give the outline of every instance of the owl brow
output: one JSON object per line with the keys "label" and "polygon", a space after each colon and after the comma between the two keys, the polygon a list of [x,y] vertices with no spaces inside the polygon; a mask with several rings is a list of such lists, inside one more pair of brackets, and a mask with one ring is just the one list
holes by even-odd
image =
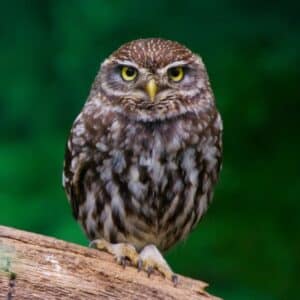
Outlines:
{"label": "owl brow", "polygon": [[158,72],[160,73],[164,73],[169,69],[175,67],[188,65],[187,64],[190,62],[186,61],[181,60],[183,61],[178,61],[171,63],[164,67],[159,69]]}
{"label": "owl brow", "polygon": [[137,69],[138,67],[138,65],[130,61],[126,60],[117,60],[119,59],[113,61],[120,65],[133,67]]}

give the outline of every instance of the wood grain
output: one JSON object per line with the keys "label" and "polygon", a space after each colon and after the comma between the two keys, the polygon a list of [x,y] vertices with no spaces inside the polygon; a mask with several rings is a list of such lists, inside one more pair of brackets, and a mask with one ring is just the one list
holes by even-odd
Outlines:
{"label": "wood grain", "polygon": [[109,254],[52,238],[7,227],[0,226],[0,299],[86,299],[182,299],[197,300],[219,299],[205,292],[206,283],[188,278],[179,276],[179,283],[177,287],[157,274],[153,274],[149,279],[145,272],[139,272],[133,267],[121,268]]}

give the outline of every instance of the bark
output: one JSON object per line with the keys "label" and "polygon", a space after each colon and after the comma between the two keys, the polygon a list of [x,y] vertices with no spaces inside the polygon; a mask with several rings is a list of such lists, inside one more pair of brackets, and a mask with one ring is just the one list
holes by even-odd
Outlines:
{"label": "bark", "polygon": [[7,227],[0,226],[0,299],[110,299],[197,299],[201,300],[220,299],[208,294],[204,289],[208,285],[203,282],[180,276],[178,284],[175,288],[171,282],[163,278],[158,274],[153,274],[149,279],[144,271],[139,272],[134,268],[129,266],[124,269],[107,253],[52,238]]}

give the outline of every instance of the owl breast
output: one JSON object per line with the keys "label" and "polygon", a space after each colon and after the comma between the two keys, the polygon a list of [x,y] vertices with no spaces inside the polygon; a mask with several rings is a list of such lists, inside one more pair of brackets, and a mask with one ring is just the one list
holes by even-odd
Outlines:
{"label": "owl breast", "polygon": [[[66,185],[70,184],[69,195],[77,193],[77,197],[71,196],[71,202],[77,218],[80,222],[90,239],[103,238],[111,242],[128,242],[134,244],[137,248],[141,248],[148,244],[153,244],[162,250],[166,250],[179,240],[183,239],[198,222],[205,212],[212,197],[212,189],[217,180],[220,167],[221,153],[220,137],[221,123],[218,113],[210,117],[210,122],[202,122],[198,116],[190,115],[171,121],[133,124],[128,119],[112,116],[106,119],[99,119],[99,127],[89,124],[89,118],[81,119],[75,123],[73,130],[73,138],[70,143],[70,172],[65,172]],[[69,182],[73,179],[73,187]]]}

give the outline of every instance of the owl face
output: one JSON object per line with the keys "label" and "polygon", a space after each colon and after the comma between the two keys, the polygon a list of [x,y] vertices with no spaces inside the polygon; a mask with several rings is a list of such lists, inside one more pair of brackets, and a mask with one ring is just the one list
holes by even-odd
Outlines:
{"label": "owl face", "polygon": [[202,105],[204,108],[209,97],[209,102],[213,101],[212,95],[209,85],[205,68],[200,58],[192,53],[189,49],[175,42],[159,39],[143,39],[130,42],[124,45],[111,55],[102,65],[94,85],[95,90],[100,91],[103,104],[110,106],[119,112],[138,121],[154,121],[167,119],[198,110]]}

